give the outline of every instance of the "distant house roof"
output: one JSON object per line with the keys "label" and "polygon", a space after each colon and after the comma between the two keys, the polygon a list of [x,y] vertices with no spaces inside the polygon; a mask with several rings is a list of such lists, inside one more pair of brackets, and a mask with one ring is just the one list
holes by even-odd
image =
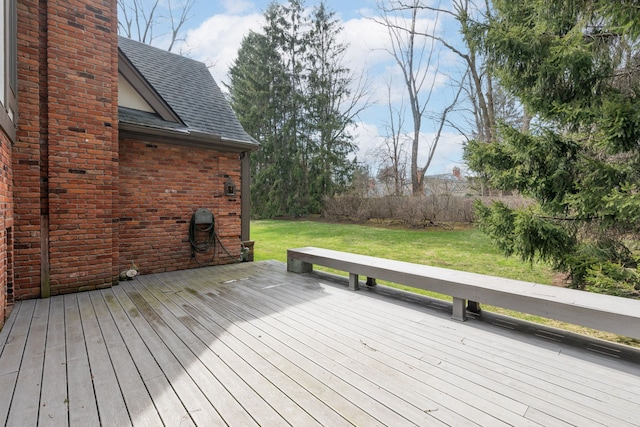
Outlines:
{"label": "distant house roof", "polygon": [[445,173],[441,174],[429,175],[425,176],[425,180],[430,181],[466,181],[466,180],[465,176],[460,178],[451,173]]}
{"label": "distant house roof", "polygon": [[426,195],[442,194],[442,193],[458,195],[465,195],[469,192],[470,182],[466,177],[461,175],[460,170],[454,168],[453,173],[448,173],[432,175],[428,175],[424,177],[424,190]]}
{"label": "distant house roof", "polygon": [[205,64],[200,62],[135,41],[119,36],[119,72],[151,106],[153,112],[119,106],[120,131],[175,138],[175,142],[189,145],[214,146],[240,151],[255,150],[260,146],[243,128]]}

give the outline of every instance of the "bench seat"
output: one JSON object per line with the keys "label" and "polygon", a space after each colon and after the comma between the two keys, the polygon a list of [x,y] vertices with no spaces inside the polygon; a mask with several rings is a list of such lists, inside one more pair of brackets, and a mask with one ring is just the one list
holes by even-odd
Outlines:
{"label": "bench seat", "polygon": [[453,318],[462,321],[466,319],[466,301],[488,304],[513,310],[634,338],[640,339],[640,301],[636,300],[559,287],[454,270],[314,247],[289,249],[287,255],[287,270],[299,273],[312,273],[314,264],[349,272],[349,287],[354,290],[359,289],[359,275],[384,280],[412,287],[436,292],[453,297]]}

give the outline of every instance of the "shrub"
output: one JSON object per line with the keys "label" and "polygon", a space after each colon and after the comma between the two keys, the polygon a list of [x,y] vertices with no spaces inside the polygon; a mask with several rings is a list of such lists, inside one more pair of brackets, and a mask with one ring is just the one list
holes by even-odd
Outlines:
{"label": "shrub", "polygon": [[587,290],[594,292],[625,297],[640,297],[640,275],[637,268],[632,268],[626,267],[618,263],[608,261],[596,265],[592,265],[587,269],[587,273],[584,279]]}
{"label": "shrub", "polygon": [[323,215],[327,220],[348,220],[358,222],[371,220],[397,222],[415,228],[444,223],[471,223],[473,219],[473,198],[444,194],[425,197],[395,196],[376,197],[370,198],[352,195],[342,195],[326,199]]}

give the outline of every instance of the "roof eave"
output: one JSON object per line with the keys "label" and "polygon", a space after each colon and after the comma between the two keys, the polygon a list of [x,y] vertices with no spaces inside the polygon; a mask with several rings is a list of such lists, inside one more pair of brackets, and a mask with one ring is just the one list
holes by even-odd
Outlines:
{"label": "roof eave", "polygon": [[155,141],[170,144],[197,148],[201,148],[238,153],[256,151],[260,149],[260,144],[256,142],[241,141],[225,138],[219,135],[182,129],[159,128],[132,123],[119,122],[119,132],[121,136]]}
{"label": "roof eave", "polygon": [[168,103],[161,97],[151,83],[149,83],[139,70],[133,64],[133,63],[122,50],[121,48],[118,48],[118,73],[130,83],[157,114],[161,116],[164,120],[182,124],[186,124],[184,122]]}

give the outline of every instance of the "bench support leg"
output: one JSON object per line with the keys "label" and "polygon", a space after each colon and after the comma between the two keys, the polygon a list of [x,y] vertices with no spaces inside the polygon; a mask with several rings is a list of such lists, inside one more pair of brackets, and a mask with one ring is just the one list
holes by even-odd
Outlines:
{"label": "bench support leg", "polygon": [[313,270],[313,264],[307,263],[300,260],[294,259],[292,258],[288,258],[287,263],[287,271],[301,274],[306,273],[311,273]]}
{"label": "bench support leg", "polygon": [[452,319],[460,321],[464,321],[467,319],[466,314],[466,300],[464,299],[453,297],[453,302]]}
{"label": "bench support leg", "polygon": [[358,274],[349,273],[349,289],[354,291],[359,290],[359,278]]}
{"label": "bench support leg", "polygon": [[481,312],[481,310],[480,303],[473,301],[467,301],[467,310],[471,312],[476,314],[480,314]]}
{"label": "bench support leg", "polygon": [[371,277],[367,277],[366,284],[367,286],[372,287],[376,286],[377,284],[376,279]]}

